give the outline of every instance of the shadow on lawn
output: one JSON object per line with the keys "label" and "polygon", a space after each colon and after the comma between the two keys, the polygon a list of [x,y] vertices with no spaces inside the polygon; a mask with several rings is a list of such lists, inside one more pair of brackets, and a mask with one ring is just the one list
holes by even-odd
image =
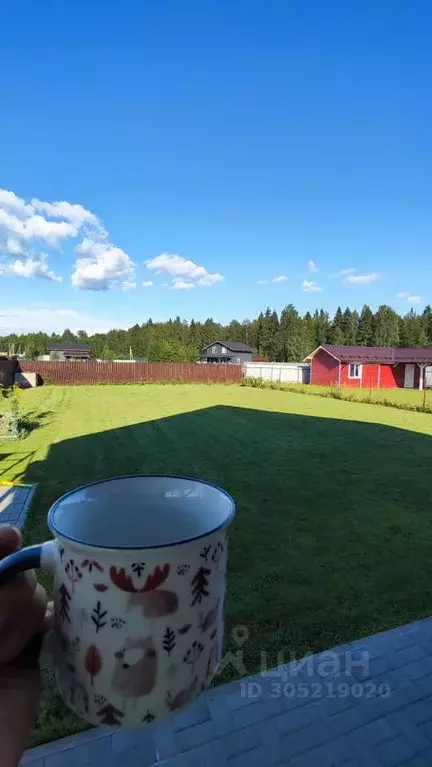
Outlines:
{"label": "shadow on lawn", "polygon": [[33,455],[33,451],[28,452],[15,453],[0,453],[0,478],[7,473],[21,464],[26,463],[31,460],[31,456]]}
{"label": "shadow on lawn", "polygon": [[[235,497],[238,513],[231,527],[227,611],[226,649],[239,650],[229,633],[235,625],[247,626],[250,638],[243,647],[245,671],[254,673],[260,666],[260,651],[266,651],[269,666],[277,665],[277,651],[294,652],[299,656],[430,614],[432,606],[432,481],[432,441],[429,436],[382,425],[222,406],[214,407],[67,440],[51,445],[46,460],[31,464],[23,481],[40,483],[27,526],[28,541],[43,540],[48,534],[45,522],[46,512],[53,501],[68,490],[91,481],[124,474],[158,472],[193,476],[219,483]],[[234,668],[219,681],[238,675]]]}

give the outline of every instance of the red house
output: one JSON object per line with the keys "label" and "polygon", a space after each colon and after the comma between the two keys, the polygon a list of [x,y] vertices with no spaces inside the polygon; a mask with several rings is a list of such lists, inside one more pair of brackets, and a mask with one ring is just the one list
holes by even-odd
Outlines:
{"label": "red house", "polygon": [[305,361],[310,361],[311,365],[310,376],[310,383],[318,385],[347,386],[361,388],[424,388],[425,376],[425,369],[432,364],[432,347],[424,348],[369,347],[334,345],[325,345],[319,347],[308,356]]}

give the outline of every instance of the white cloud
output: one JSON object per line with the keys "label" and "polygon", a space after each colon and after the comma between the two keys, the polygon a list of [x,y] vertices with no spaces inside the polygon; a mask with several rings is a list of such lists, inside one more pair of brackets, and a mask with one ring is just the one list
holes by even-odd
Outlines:
{"label": "white cloud", "polygon": [[102,228],[100,222],[94,214],[86,209],[80,204],[72,204],[66,201],[51,202],[44,202],[37,199],[33,199],[31,204],[35,210],[40,211],[54,218],[61,218],[73,224],[76,228],[80,228],[85,223],[91,224],[97,228]]}
{"label": "white cloud", "polygon": [[307,267],[308,265],[308,271],[311,273],[317,272],[318,270],[318,268],[315,262],[311,259],[308,262]]}
{"label": "white cloud", "polygon": [[380,276],[378,272],[369,272],[371,273],[354,274],[350,274],[344,278],[344,282],[348,284],[368,285],[378,280]]}
{"label": "white cloud", "polygon": [[38,214],[22,219],[5,209],[0,207],[0,231],[4,231],[7,236],[13,235],[25,241],[29,241],[35,239],[40,239],[45,241],[52,246],[57,246],[58,240],[77,235],[78,230],[77,227],[66,221],[59,222],[47,220]]}
{"label": "white cloud", "polygon": [[203,286],[210,286],[216,284],[224,279],[220,273],[209,274],[209,273],[198,280],[197,284]]}
{"label": "white cloud", "polygon": [[62,281],[62,277],[56,275],[49,267],[44,256],[41,256],[37,258],[28,257],[25,261],[18,259],[14,260],[4,271],[6,275],[10,274],[10,275],[28,279],[29,278],[38,278],[60,282]]}
{"label": "white cloud", "polygon": [[192,282],[183,280],[179,278],[174,278],[171,286],[173,290],[187,290],[195,288],[197,286]]}
{"label": "white cloud", "polygon": [[407,301],[410,305],[419,304],[421,303],[421,297],[417,295],[413,295],[408,291],[404,291],[396,293],[396,298],[402,299],[406,299]]}
{"label": "white cloud", "polygon": [[146,288],[149,287],[153,286],[153,281],[149,280],[147,280],[142,282],[142,286]]}
{"label": "white cloud", "polygon": [[[172,277],[172,289],[188,289],[197,286],[211,286],[223,280],[223,276],[219,273],[209,273],[205,267],[174,253],[168,253],[164,252],[152,259],[147,260],[145,263],[148,269],[156,271],[156,274],[160,273]],[[182,287],[174,287],[180,282],[185,282]],[[174,282],[177,278],[177,283]],[[188,288],[183,286],[188,285]]]}
{"label": "white cloud", "polygon": [[116,286],[130,288],[130,283],[134,282],[134,263],[122,249],[114,246],[106,241],[98,242],[86,236],[76,250],[80,256],[75,262],[72,277],[72,285],[77,288],[104,291]]}
{"label": "white cloud", "polygon": [[[0,187],[0,248],[2,238],[12,236],[27,242],[36,239],[41,239],[53,246],[57,245],[59,240],[72,236],[76,236],[79,229],[85,221],[99,228],[99,223],[96,217],[80,205],[72,205],[68,203],[45,203],[37,200],[27,203],[13,192]],[[41,215],[41,211],[55,218],[62,218],[62,221],[53,221]]]}
{"label": "white cloud", "polygon": [[42,239],[53,246],[57,245],[59,239],[74,237],[78,232],[78,227],[71,223],[66,221],[49,221],[39,214],[29,217],[23,224],[24,228],[23,236],[28,240],[35,239]]}
{"label": "white cloud", "polygon": [[288,278],[284,275],[274,276],[271,280],[265,279],[258,280],[257,279],[256,284],[260,285],[264,285],[269,283],[270,282],[277,284],[278,283],[282,283],[288,280]]}
{"label": "white cloud", "polygon": [[76,248],[77,258],[74,265],[71,284],[81,289],[104,290],[117,286],[126,290],[135,287],[135,264],[123,250],[110,242],[108,232],[96,215],[80,204],[63,201],[46,202],[35,198],[28,202],[17,196],[14,192],[0,188],[0,256],[25,256],[26,260],[18,259],[2,268],[3,273],[13,273],[20,276],[60,280],[47,265],[46,254],[41,252],[41,242],[45,248],[57,248],[61,242],[80,236],[82,239]]}
{"label": "white cloud", "polygon": [[357,270],[354,268],[344,268],[333,274],[329,275],[331,279],[335,279],[337,278],[346,276],[355,273]]}
{"label": "white cloud", "polygon": [[14,211],[21,216],[29,216],[33,214],[33,209],[31,205],[26,204],[24,200],[18,197],[14,192],[1,188],[0,189],[0,207]]}
{"label": "white cloud", "polygon": [[303,291],[306,292],[317,292],[322,291],[322,288],[314,281],[312,281],[304,280],[301,285]]}
{"label": "white cloud", "polygon": [[22,251],[22,247],[17,239],[13,237],[8,237],[6,242],[6,246],[5,247],[7,252],[12,255],[17,255],[21,253]]}
{"label": "white cloud", "polygon": [[12,332],[34,332],[36,328],[46,332],[62,332],[66,327],[75,332],[81,329],[86,329],[88,333],[106,332],[114,327],[128,327],[130,323],[119,324],[118,318],[111,318],[82,314],[74,310],[65,308],[51,308],[45,307],[37,308],[0,306],[0,334]]}
{"label": "white cloud", "polygon": [[196,279],[204,277],[207,273],[206,269],[183,257],[177,254],[165,252],[145,262],[147,268],[156,270],[160,273],[168,274],[172,277],[181,276]]}

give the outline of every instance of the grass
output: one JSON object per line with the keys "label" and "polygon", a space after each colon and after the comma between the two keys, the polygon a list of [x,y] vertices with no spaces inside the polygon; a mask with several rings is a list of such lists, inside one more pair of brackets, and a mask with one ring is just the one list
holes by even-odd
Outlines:
{"label": "grass", "polygon": [[[225,650],[239,650],[231,632],[237,626],[247,626],[249,639],[242,647],[245,674],[260,669],[260,651],[266,651],[269,666],[277,664],[279,651],[300,656],[428,615],[432,604],[432,527],[429,520],[432,503],[432,419],[430,415],[276,391],[224,386],[157,386],[45,387],[26,392],[21,403],[33,413],[41,426],[19,443],[0,443],[0,479],[40,483],[26,529],[27,542],[42,540],[48,535],[45,520],[47,508],[63,492],[86,482],[123,473],[154,472],[180,473],[217,482],[233,494],[239,511],[231,529]],[[33,744],[74,732],[83,725],[64,709],[49,684],[33,739]],[[231,667],[218,679],[223,682],[240,674]]]}
{"label": "grass", "polygon": [[[341,387],[343,394],[348,394],[354,396],[360,401],[371,396],[377,403],[385,399],[398,403],[403,403],[422,406],[424,398],[424,391],[401,389],[369,389],[369,387],[362,388],[348,387]],[[311,385],[307,387],[313,393],[319,394],[324,390],[329,391],[331,387],[324,387],[315,385]],[[432,390],[426,390],[426,405],[432,405]]]}
{"label": "grass", "polygon": [[386,389],[328,386],[322,386],[305,384],[287,383],[276,381],[269,381],[259,378],[249,377],[243,379],[241,385],[246,387],[276,390],[322,397],[330,397],[334,399],[355,402],[363,402],[369,404],[381,404],[385,406],[432,414],[432,393],[431,389],[421,390]]}
{"label": "grass", "polygon": [[3,436],[8,436],[9,432],[8,420],[7,419],[4,414],[0,414],[0,438],[5,437]]}

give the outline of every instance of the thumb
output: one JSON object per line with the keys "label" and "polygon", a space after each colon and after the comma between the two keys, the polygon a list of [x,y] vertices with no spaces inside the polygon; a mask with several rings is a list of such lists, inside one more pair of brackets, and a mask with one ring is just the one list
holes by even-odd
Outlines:
{"label": "thumb", "polygon": [[0,559],[16,551],[21,546],[22,538],[20,531],[15,527],[7,525],[0,525]]}

